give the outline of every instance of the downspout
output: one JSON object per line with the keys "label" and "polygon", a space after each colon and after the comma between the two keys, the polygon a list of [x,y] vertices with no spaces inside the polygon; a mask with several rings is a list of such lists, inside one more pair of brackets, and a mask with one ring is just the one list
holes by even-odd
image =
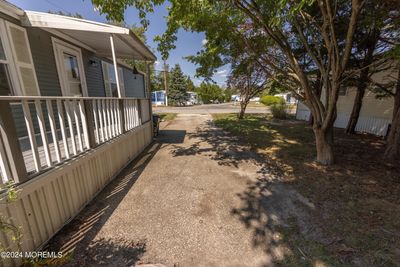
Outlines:
{"label": "downspout", "polygon": [[[146,82],[147,86],[146,87],[148,94],[148,102],[149,114],[149,118],[151,122],[152,128],[153,126],[153,122],[152,105],[151,87],[150,68],[150,64],[154,64],[151,62],[146,62]],[[153,138],[154,136],[154,131],[153,127],[151,132],[152,136]]]}

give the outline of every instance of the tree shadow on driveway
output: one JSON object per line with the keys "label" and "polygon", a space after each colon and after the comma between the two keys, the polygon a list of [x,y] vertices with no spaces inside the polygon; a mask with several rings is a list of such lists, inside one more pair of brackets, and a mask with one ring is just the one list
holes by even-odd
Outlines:
{"label": "tree shadow on driveway", "polygon": [[48,242],[44,249],[51,252],[61,252],[66,259],[65,266],[133,266],[141,257],[146,251],[146,240],[129,240],[119,237],[108,239],[101,238],[96,240],[96,236],[135,183],[148,164],[163,144],[156,142],[151,144],[131,163],[94,198],[79,214]]}
{"label": "tree shadow on driveway", "polygon": [[[292,266],[297,266],[301,264],[310,265],[331,261],[330,257],[312,258],[305,254],[306,249],[302,246],[318,246],[318,249],[335,242],[335,238],[325,236],[321,230],[321,226],[313,222],[312,217],[316,207],[307,199],[300,194],[289,184],[282,179],[284,171],[271,160],[262,157],[245,145],[236,137],[216,127],[212,121],[208,121],[205,125],[198,127],[196,131],[186,134],[190,141],[188,146],[174,145],[171,153],[174,157],[189,156],[203,156],[215,161],[222,166],[231,167],[230,172],[238,172],[247,177],[248,183],[237,196],[240,201],[240,205],[231,207],[230,213],[241,222],[252,234],[253,247],[264,251],[266,257],[265,266],[280,264]],[[294,232],[296,239],[303,240],[303,243],[298,243],[288,239]],[[294,256],[300,253],[300,257]]]}

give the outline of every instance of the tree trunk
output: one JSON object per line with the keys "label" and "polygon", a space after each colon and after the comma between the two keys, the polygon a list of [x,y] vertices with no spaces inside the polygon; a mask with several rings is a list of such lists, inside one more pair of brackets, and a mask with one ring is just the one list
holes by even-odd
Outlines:
{"label": "tree trunk", "polygon": [[387,139],[387,143],[386,150],[384,156],[387,159],[391,160],[400,159],[400,71],[399,69],[398,79],[396,88],[396,92],[394,96],[394,106],[392,122],[389,134]]}
{"label": "tree trunk", "polygon": [[315,137],[316,143],[317,157],[316,161],[321,164],[324,165],[331,165],[334,163],[333,146],[333,127],[328,129],[324,130],[319,127],[314,126],[313,129]]}
{"label": "tree trunk", "polygon": [[239,119],[243,119],[245,114],[245,111],[249,101],[247,100],[242,100],[240,103],[240,109],[241,107],[238,117]]}
{"label": "tree trunk", "polygon": [[[320,99],[322,91],[322,87],[323,83],[321,81],[321,72],[318,72],[317,75],[317,77],[313,86],[313,90],[315,91],[318,98]],[[314,120],[313,115],[310,111],[310,115],[308,121],[308,123],[311,127],[314,123]]]}
{"label": "tree trunk", "polygon": [[362,69],[358,80],[356,98],[355,96],[352,112],[350,118],[345,131],[348,134],[354,134],[356,126],[358,121],[361,108],[362,107],[363,99],[368,83],[367,84],[369,74],[370,66],[373,61],[374,52],[377,44],[380,33],[380,31],[374,28],[368,37],[367,36],[366,42],[366,46],[367,50],[365,56],[363,60]]}
{"label": "tree trunk", "polygon": [[319,164],[326,165],[330,165],[334,164],[334,154],[333,150],[334,146],[334,129],[333,125],[337,115],[335,108],[334,114],[330,121],[330,122],[326,128],[322,128],[321,125],[324,124],[320,121],[317,121],[315,115],[314,120],[313,129],[315,137],[316,143],[317,158],[316,160]]}
{"label": "tree trunk", "polygon": [[366,84],[367,83],[363,82],[364,86],[358,86],[356,95],[354,101],[353,108],[346,128],[345,131],[347,134],[353,134],[355,133],[355,129],[359,118],[360,111],[362,106],[364,94],[365,94]]}

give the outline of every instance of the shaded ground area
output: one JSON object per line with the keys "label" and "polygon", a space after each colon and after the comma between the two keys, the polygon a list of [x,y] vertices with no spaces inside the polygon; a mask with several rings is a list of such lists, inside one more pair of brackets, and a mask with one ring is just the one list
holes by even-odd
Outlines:
{"label": "shaded ground area", "polygon": [[[234,114],[215,114],[214,119],[215,123],[229,132],[228,136],[239,137],[240,142],[248,145],[261,156],[267,164],[269,173],[277,173],[285,184],[290,185],[313,203],[314,207],[308,222],[311,228],[320,229],[311,235],[303,235],[298,219],[288,221],[289,227],[282,228],[283,239],[289,247],[294,248],[294,253],[283,261],[284,265],[295,265],[301,263],[303,258],[308,262],[322,261],[330,265],[357,266],[400,266],[400,164],[396,162],[386,162],[382,160],[385,142],[379,137],[363,134],[350,136],[343,133],[342,128],[335,131],[335,152],[337,164],[328,168],[314,164],[315,153],[312,129],[304,123],[295,121],[274,121],[262,115],[248,115],[245,120],[239,122]],[[264,181],[245,191],[247,199],[255,198],[256,192],[269,183]],[[266,207],[260,207],[261,212]]]}
{"label": "shaded ground area", "polygon": [[240,143],[238,139],[214,127],[210,115],[191,115],[179,114],[175,120],[165,123],[158,139],[144,155],[140,161],[130,165],[74,220],[48,243],[48,250],[70,252],[70,258],[66,260],[66,266],[127,266],[149,263],[175,264],[179,266],[269,266],[282,264],[286,265],[288,259],[293,259],[291,265],[323,263],[325,259],[305,257],[301,258],[293,258],[301,248],[285,240],[285,232],[295,224],[300,236],[312,241],[329,240],[321,231],[320,226],[311,224],[311,217],[316,207],[282,179],[278,173],[248,146]]}

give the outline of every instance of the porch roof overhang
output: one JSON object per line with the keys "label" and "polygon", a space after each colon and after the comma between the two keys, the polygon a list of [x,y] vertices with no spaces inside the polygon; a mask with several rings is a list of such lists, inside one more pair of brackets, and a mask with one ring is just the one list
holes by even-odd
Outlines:
{"label": "porch roof overhang", "polygon": [[155,61],[156,57],[146,45],[129,29],[112,25],[71,17],[47,13],[31,11],[25,11],[25,14],[21,21],[23,26],[28,27],[37,27],[46,30],[60,33],[67,37],[77,41],[100,56],[108,57],[112,57],[112,51],[110,41],[110,35],[113,35],[115,53],[117,58],[123,58],[150,61]]}

